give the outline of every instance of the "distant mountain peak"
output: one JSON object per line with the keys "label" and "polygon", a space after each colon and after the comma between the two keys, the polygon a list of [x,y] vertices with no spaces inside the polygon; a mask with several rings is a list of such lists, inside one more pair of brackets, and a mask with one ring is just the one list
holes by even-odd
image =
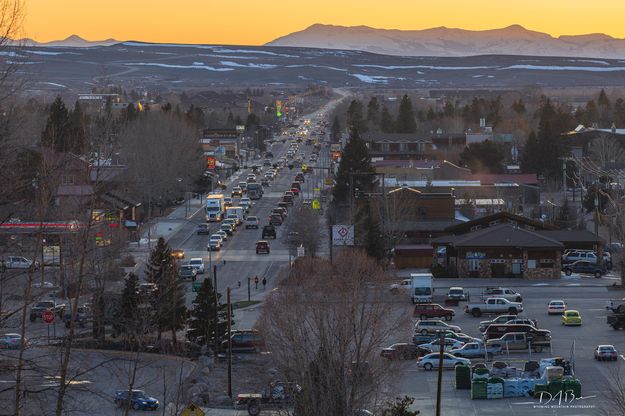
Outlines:
{"label": "distant mountain peak", "polygon": [[366,26],[349,26],[331,25],[316,23],[303,30],[291,33],[268,42],[266,46],[304,47],[351,50],[358,50],[381,54],[404,56],[451,56],[491,55],[577,56],[612,58],[616,50],[625,56],[625,40],[613,38],[604,34],[594,34],[554,37],[549,34],[529,29],[519,24],[514,24],[501,28],[486,30],[470,30],[458,28],[450,28],[443,26],[420,30],[377,29]]}

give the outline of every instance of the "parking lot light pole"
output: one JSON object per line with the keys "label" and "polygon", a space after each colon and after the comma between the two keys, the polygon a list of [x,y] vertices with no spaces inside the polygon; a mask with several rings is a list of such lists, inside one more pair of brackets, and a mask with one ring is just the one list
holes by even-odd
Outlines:
{"label": "parking lot light pole", "polygon": [[441,331],[439,335],[440,345],[439,360],[438,369],[437,388],[436,411],[436,416],[441,416],[441,403],[442,383],[443,359],[445,340],[445,333]]}

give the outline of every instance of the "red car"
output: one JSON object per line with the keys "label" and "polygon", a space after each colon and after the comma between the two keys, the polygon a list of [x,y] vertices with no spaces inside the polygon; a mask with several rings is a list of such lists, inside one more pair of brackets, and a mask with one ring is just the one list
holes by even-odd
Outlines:
{"label": "red car", "polygon": [[438,304],[417,304],[414,309],[413,316],[418,318],[422,320],[429,318],[443,318],[447,321],[451,320],[455,314],[454,310],[445,308]]}
{"label": "red car", "polygon": [[297,188],[291,188],[291,192],[292,192],[294,196],[299,196],[300,190]]}

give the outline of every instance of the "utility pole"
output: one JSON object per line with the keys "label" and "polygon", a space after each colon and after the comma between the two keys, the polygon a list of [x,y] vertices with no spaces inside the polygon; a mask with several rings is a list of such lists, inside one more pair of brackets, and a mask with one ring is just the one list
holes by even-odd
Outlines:
{"label": "utility pole", "polygon": [[217,279],[217,268],[215,264],[213,267],[213,276],[214,298],[214,348],[215,356],[217,356],[218,348],[218,327],[219,329],[218,320],[218,302]]}
{"label": "utility pole", "polygon": [[440,338],[440,343],[438,371],[437,388],[436,411],[436,416],[441,416],[441,397],[442,389],[443,359],[444,349],[445,333],[441,331],[439,334]]}
{"label": "utility pole", "polygon": [[232,329],[231,326],[231,290],[228,286],[227,291],[227,309],[228,307],[227,316],[227,322],[228,338],[229,342],[228,347],[228,380],[227,393],[230,398],[232,398],[232,346],[230,342]]}
{"label": "utility pole", "polygon": [[250,289],[251,283],[251,279],[249,276],[247,279],[247,286],[248,298],[248,302],[252,301],[251,300],[251,293]]}

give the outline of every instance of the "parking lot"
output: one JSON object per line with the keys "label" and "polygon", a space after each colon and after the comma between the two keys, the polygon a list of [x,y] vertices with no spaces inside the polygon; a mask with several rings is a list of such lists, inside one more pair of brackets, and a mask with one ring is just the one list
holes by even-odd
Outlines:
{"label": "parking lot", "polygon": [[[553,357],[562,357],[571,361],[576,376],[581,380],[584,399],[571,403],[549,403],[546,407],[533,398],[510,398],[494,400],[470,400],[470,391],[454,389],[454,371],[445,371],[443,378],[442,408],[445,415],[477,414],[484,415],[508,413],[515,415],[533,414],[596,415],[607,401],[606,386],[618,374],[622,375],[625,364],[625,331],[616,331],[606,324],[605,300],[625,297],[625,292],[608,289],[605,281],[584,278],[573,283],[558,281],[553,286],[540,283],[530,286],[528,281],[501,280],[493,281],[490,285],[514,288],[523,295],[524,312],[520,316],[538,320],[539,329],[546,329],[552,331],[552,351],[544,351],[540,353],[516,352],[495,356],[494,360],[507,362],[510,367],[523,368],[524,361]],[[407,361],[402,363],[402,374],[397,383],[397,395],[409,395],[416,398],[414,407],[426,415],[435,414],[437,371],[428,372],[418,368],[416,362]],[[567,301],[568,309],[579,310],[584,323],[579,327],[566,327],[561,324],[560,315],[547,315],[547,304],[556,299]],[[464,313],[464,301],[458,306],[449,308],[454,309],[456,314],[450,324],[460,326],[466,335],[482,338],[478,328],[479,321],[493,319],[496,315],[476,318]],[[615,362],[596,362],[593,357],[593,350],[599,344],[613,344],[619,352],[619,359]],[[454,280],[453,286],[462,286],[470,293],[472,302],[477,300],[483,288],[469,287],[476,283],[469,279]],[[443,305],[446,290],[437,283],[434,301]],[[484,360],[472,360],[473,364]],[[517,282],[523,287],[515,287]],[[408,341],[412,334],[407,334]]]}

